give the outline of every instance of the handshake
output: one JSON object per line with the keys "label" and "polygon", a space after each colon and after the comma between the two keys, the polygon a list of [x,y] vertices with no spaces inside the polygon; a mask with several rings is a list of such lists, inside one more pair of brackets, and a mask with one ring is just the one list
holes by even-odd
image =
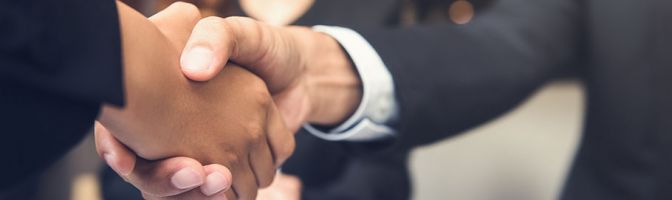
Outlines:
{"label": "handshake", "polygon": [[118,3],[123,52],[125,94],[126,104],[122,107],[104,105],[96,123],[96,144],[99,155],[121,176],[140,190],[146,199],[198,199],[203,198],[254,199],[259,188],[267,187],[272,183],[277,170],[292,153],[295,145],[294,134],[304,123],[335,125],[347,118],[356,108],[361,98],[361,82],[346,55],[334,39],[305,27],[274,27],[248,18],[238,17],[221,18],[213,17],[202,18],[197,8],[187,3],[176,3],[148,19],[122,3]]}

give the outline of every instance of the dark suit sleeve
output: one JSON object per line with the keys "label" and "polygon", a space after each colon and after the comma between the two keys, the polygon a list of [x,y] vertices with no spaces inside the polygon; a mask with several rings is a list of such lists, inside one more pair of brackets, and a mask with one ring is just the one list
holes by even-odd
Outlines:
{"label": "dark suit sleeve", "polygon": [[44,168],[63,154],[72,146],[76,144],[92,125],[102,102],[123,105],[120,35],[116,5],[113,0],[0,0],[0,151],[3,155],[0,167],[0,189],[5,188]]}
{"label": "dark suit sleeve", "polygon": [[523,100],[541,85],[566,68],[571,67],[577,60],[581,24],[579,20],[581,9],[576,0],[507,0],[494,2],[492,7],[482,10],[468,25],[422,25],[394,30],[373,30],[357,29],[372,45],[378,52],[393,75],[400,108],[400,134],[399,143],[403,146],[410,147],[435,141],[458,133],[492,119],[511,109]]}

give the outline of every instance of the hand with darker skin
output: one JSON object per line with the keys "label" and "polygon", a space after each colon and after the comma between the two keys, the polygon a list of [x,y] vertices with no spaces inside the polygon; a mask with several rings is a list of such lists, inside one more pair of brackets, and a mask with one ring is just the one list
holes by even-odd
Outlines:
{"label": "hand with darker skin", "polygon": [[[151,22],[146,20],[139,14],[119,2],[120,17],[123,43],[126,104],[123,108],[104,106],[99,119],[99,130],[99,138],[113,144],[110,140],[117,139],[136,154],[147,160],[173,159],[175,157],[188,157],[206,164],[219,164],[229,169],[234,178],[232,182],[232,190],[224,194],[230,199],[254,199],[258,188],[270,185],[275,175],[276,169],[291,153],[294,147],[293,135],[286,127],[262,79],[244,69],[231,65],[207,83],[198,83],[187,80],[180,72],[178,62],[179,54],[197,18],[183,18],[185,10],[178,12],[163,12],[154,17]],[[160,194],[161,189],[155,189],[158,193],[144,193],[147,198],[163,198],[166,194]],[[102,156],[108,160],[110,155],[125,155],[102,149]],[[160,172],[172,170],[143,170],[147,172]],[[194,173],[208,173],[207,168]],[[125,158],[117,157],[116,160],[132,160]],[[104,133],[110,133],[113,137],[105,137]],[[197,10],[192,5],[188,10]]]}
{"label": "hand with darker skin", "polygon": [[[338,43],[332,38],[304,27],[273,27],[248,18],[236,17],[225,18],[209,17],[199,21],[195,26],[183,50],[180,62],[184,75],[192,80],[209,82],[225,68],[225,63],[232,61],[239,64],[258,75],[265,81],[280,112],[284,118],[286,126],[292,131],[296,131],[304,123],[308,122],[329,125],[337,124],[349,116],[354,110],[361,99],[361,81]],[[132,154],[123,158],[130,160],[136,159]],[[164,170],[166,166],[156,166],[156,170]]]}
{"label": "hand with darker skin", "polygon": [[[151,124],[145,128],[155,128],[157,134],[164,134],[171,130],[185,137],[170,136],[161,142],[157,149],[149,149],[150,154],[162,155],[160,145],[167,145],[168,149],[164,156],[158,158],[178,156],[189,157],[207,164],[219,164],[229,168],[234,178],[232,188],[234,192],[229,199],[237,197],[241,199],[253,199],[256,194],[258,188],[268,186],[272,181],[277,168],[291,152],[293,147],[292,133],[286,130],[281,119],[267,119],[270,115],[279,115],[270,104],[270,95],[259,92],[253,97],[230,101],[220,100],[221,96],[217,96],[218,101],[221,105],[208,104],[208,108],[200,107],[195,110],[210,109],[214,112],[223,113],[210,116],[205,116],[207,121],[202,124],[198,121],[196,126],[183,127],[182,122],[178,122],[176,126],[165,127],[166,129],[153,127],[166,126],[132,117],[137,113],[128,112],[116,113],[106,113],[102,115],[117,115],[116,117],[146,124]],[[222,80],[227,80],[226,84],[232,86],[217,88],[221,91],[231,92],[229,98],[233,98],[240,94],[253,92],[256,87],[263,87],[263,82],[255,76],[239,67],[231,66],[225,70],[226,74]],[[116,125],[108,123],[106,127],[111,133],[124,136],[123,130],[108,128]],[[133,129],[126,133],[151,133],[151,131],[143,131],[139,129]],[[144,147],[131,148],[141,155]],[[255,97],[266,97],[266,101],[259,102]],[[237,113],[234,117],[228,118],[223,115]],[[212,106],[220,106],[222,109],[213,109]],[[132,143],[132,141],[127,141],[120,139],[123,143]],[[188,113],[179,109],[178,113]],[[199,117],[189,116],[191,120]],[[266,110],[257,110],[258,106]],[[142,156],[145,158],[154,159],[149,156]],[[267,132],[263,129],[278,132]],[[213,119],[222,119],[215,121],[209,121]],[[286,149],[272,149],[278,147]],[[261,85],[254,85],[255,82]],[[201,101],[200,105],[205,105]]]}
{"label": "hand with darker skin", "polygon": [[[154,161],[150,161],[140,158],[132,151],[122,144],[101,124],[96,122],[94,131],[97,151],[100,157],[118,174],[125,180],[137,188],[146,199],[203,199],[221,197],[230,188],[232,179],[230,170],[222,165],[216,164],[205,165],[194,159],[186,157],[175,157]],[[200,15],[194,6],[182,3],[177,3],[149,18],[149,21],[156,25],[158,29],[165,34],[178,35],[184,35],[192,28],[194,21],[200,20]],[[128,15],[134,11],[119,4],[119,16]],[[178,45],[187,42],[179,37],[169,37],[176,39],[172,42]],[[123,24],[121,28],[131,29],[131,25]],[[145,20],[133,14],[135,20]]]}

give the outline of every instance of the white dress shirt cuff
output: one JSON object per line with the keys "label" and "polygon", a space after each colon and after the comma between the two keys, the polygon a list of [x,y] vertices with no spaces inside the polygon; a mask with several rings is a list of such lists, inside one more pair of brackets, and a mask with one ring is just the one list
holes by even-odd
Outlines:
{"label": "white dress shirt cuff", "polygon": [[352,116],[343,123],[328,131],[320,130],[309,124],[305,124],[304,127],[310,133],[322,139],[334,141],[369,141],[387,138],[396,134],[395,130],[389,126],[392,123],[398,118],[398,108],[394,92],[394,85],[392,77],[379,55],[371,45],[359,34],[353,30],[341,27],[327,26],[314,26],[312,30],[327,34],[337,40],[350,57],[362,81],[363,89],[362,101]]}

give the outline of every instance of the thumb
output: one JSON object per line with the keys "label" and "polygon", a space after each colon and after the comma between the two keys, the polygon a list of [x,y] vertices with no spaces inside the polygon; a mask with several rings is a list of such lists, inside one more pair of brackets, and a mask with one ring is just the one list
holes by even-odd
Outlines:
{"label": "thumb", "polygon": [[229,17],[225,18],[213,17],[206,17],[196,24],[184,49],[181,59],[182,72],[191,80],[204,81],[210,80],[220,72],[227,62],[232,61],[253,72],[267,83],[269,90],[273,93],[285,88],[294,83],[303,70],[304,62],[300,53],[302,49],[293,33],[245,17]]}

